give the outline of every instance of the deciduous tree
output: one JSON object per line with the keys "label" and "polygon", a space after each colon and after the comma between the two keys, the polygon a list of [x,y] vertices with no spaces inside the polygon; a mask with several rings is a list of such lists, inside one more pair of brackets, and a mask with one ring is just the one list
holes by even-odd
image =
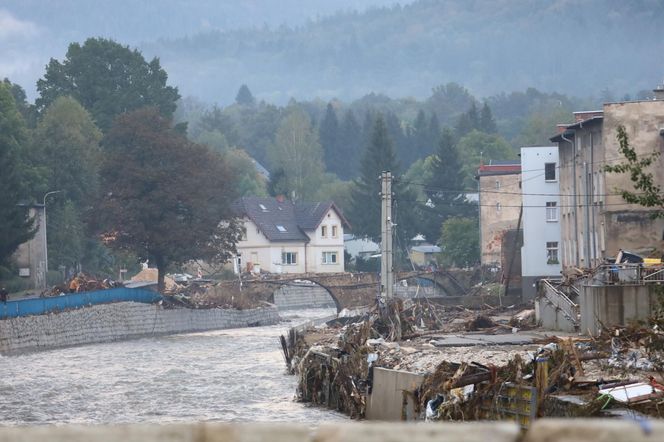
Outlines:
{"label": "deciduous tree", "polygon": [[158,57],[147,62],[139,51],[104,38],[89,38],[83,44],[75,43],[70,44],[64,60],[60,62],[54,59],[50,60],[43,79],[38,80],[37,86],[40,96],[36,101],[37,107],[42,111],[59,96],[70,95],[78,101],[92,114],[97,125],[104,131],[109,129],[115,116],[127,111],[147,106],[156,106],[164,116],[172,116],[176,108],[176,102],[180,97],[176,88],[166,85],[167,73],[162,69]]}
{"label": "deciduous tree", "polygon": [[241,227],[231,214],[230,206],[236,195],[229,169],[222,157],[203,146],[191,143],[175,131],[169,119],[163,117],[155,107],[133,111],[119,116],[103,141],[106,154],[101,171],[103,196],[97,212],[99,226],[108,244],[116,249],[133,251],[142,260],[148,259],[158,267],[159,288],[163,289],[164,274],[168,265],[181,263],[193,259],[206,259],[223,262],[235,252],[235,244],[240,239]]}
{"label": "deciduous tree", "polygon": [[476,264],[479,260],[479,230],[478,223],[476,219],[460,217],[454,217],[445,221],[442,226],[441,233],[440,242],[442,246],[442,262],[448,265],[461,267],[472,266]]}

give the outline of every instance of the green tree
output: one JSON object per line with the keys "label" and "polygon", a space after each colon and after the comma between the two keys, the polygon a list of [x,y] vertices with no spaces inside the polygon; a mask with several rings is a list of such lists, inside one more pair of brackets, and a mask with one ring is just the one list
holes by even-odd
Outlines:
{"label": "green tree", "polygon": [[319,138],[324,154],[324,160],[328,171],[338,175],[346,167],[348,160],[341,151],[340,134],[340,129],[338,119],[332,103],[328,103],[324,116],[320,123],[319,130]]}
{"label": "green tree", "polygon": [[28,141],[25,123],[17,108],[9,86],[4,83],[0,83],[0,172],[0,234],[0,265],[6,265],[10,257],[20,245],[34,236],[33,220],[29,218],[27,210],[19,205],[29,194],[28,174],[26,170],[28,166],[23,161],[25,149]]}
{"label": "green tree", "polygon": [[483,132],[491,134],[497,132],[497,128],[496,123],[493,117],[491,109],[486,101],[485,101],[483,106],[480,112],[479,121],[479,130]]}
{"label": "green tree", "polygon": [[167,266],[197,259],[223,262],[235,252],[235,246],[241,235],[241,225],[231,214],[230,206],[236,195],[230,170],[222,157],[204,146],[193,144],[174,131],[171,121],[163,116],[153,107],[130,112],[119,116],[104,139],[105,155],[101,170],[103,195],[97,211],[97,225],[108,245],[117,250],[131,251],[142,260],[148,259],[157,266],[159,277],[159,289],[163,290],[164,276]]}
{"label": "green tree", "polygon": [[620,125],[617,129],[617,139],[619,143],[619,151],[625,158],[626,162],[615,165],[608,164],[604,166],[605,171],[611,173],[628,173],[633,184],[634,190],[622,189],[617,189],[620,193],[622,197],[627,203],[640,205],[644,207],[656,209],[652,212],[653,217],[659,218],[664,217],[664,194],[660,185],[656,184],[651,168],[658,160],[662,154],[658,151],[639,155],[636,151],[629,143],[629,138],[626,130],[624,126]]}
{"label": "green tree", "polygon": [[362,148],[362,129],[355,116],[351,110],[347,110],[340,125],[341,136],[340,134],[340,145],[343,149],[345,161],[344,168],[338,172],[339,178],[346,180],[355,178],[357,174],[359,160]]}
{"label": "green tree", "polygon": [[20,85],[13,83],[7,78],[4,78],[3,83],[10,88],[11,93],[14,99],[17,110],[20,112],[24,120],[29,127],[34,127],[36,120],[36,110],[34,105],[28,103],[25,91]]}
{"label": "green tree", "polygon": [[463,176],[462,165],[458,153],[452,130],[445,129],[442,134],[438,149],[431,162],[431,172],[424,182],[427,203],[419,206],[421,223],[420,231],[428,240],[433,242],[439,237],[441,225],[448,219],[454,216],[467,216],[475,211],[475,206],[467,202],[463,190]]}
{"label": "green tree", "polygon": [[442,263],[449,266],[464,267],[475,265],[479,260],[479,229],[477,219],[460,217],[454,217],[446,220],[443,224],[441,230],[440,243],[442,246]]}
{"label": "green tree", "polygon": [[312,199],[320,186],[324,167],[322,159],[322,150],[318,140],[318,136],[312,127],[308,116],[298,108],[293,108],[280,125],[277,131],[274,145],[268,154],[272,167],[276,169],[283,169],[288,187],[291,191],[290,197],[294,200],[303,200]]}
{"label": "green tree", "polygon": [[254,160],[242,149],[231,149],[224,153],[224,157],[233,173],[233,176],[236,178],[235,183],[239,196],[267,196],[267,185],[265,177],[259,174],[256,168]]}
{"label": "green tree", "polygon": [[89,38],[81,46],[78,42],[70,44],[63,63],[51,58],[43,79],[38,80],[37,87],[40,97],[35,101],[38,109],[43,110],[60,96],[71,95],[92,114],[97,125],[104,131],[109,129],[114,118],[121,113],[147,106],[156,106],[164,116],[171,117],[176,109],[176,102],[180,97],[176,88],[166,85],[167,75],[156,57],[148,63],[139,51],[104,38]]}
{"label": "green tree", "polygon": [[242,84],[237,93],[235,100],[238,105],[247,106],[255,106],[255,99],[251,92],[246,84]]}
{"label": "green tree", "polygon": [[[367,236],[375,240],[380,240],[380,230],[381,200],[379,195],[381,191],[380,175],[384,171],[391,171],[394,177],[399,177],[399,170],[393,144],[388,134],[387,128],[383,117],[379,113],[373,125],[373,132],[364,152],[361,163],[360,176],[355,182],[352,190],[349,214],[349,220],[353,227],[353,233],[362,236]],[[396,231],[404,241],[408,241],[415,232],[413,206],[415,199],[414,194],[406,189],[405,185],[399,181],[393,182],[394,204],[393,222],[397,223]]]}
{"label": "green tree", "polygon": [[459,140],[457,144],[457,151],[459,152],[463,166],[464,178],[463,189],[471,189],[477,186],[474,176],[481,162],[488,164],[493,160],[517,160],[516,151],[500,135],[494,134],[488,134],[474,130]]}
{"label": "green tree", "polygon": [[468,111],[460,115],[455,128],[455,131],[457,138],[461,138],[473,131],[481,129],[480,122],[480,116],[477,110],[477,107],[474,101],[473,101]]}
{"label": "green tree", "polygon": [[32,150],[37,162],[48,172],[44,174],[47,185],[46,190],[61,190],[63,193],[49,202],[48,215],[49,232],[48,239],[50,268],[58,268],[61,264],[70,269],[80,264],[83,258],[86,233],[83,226],[86,215],[92,208],[92,202],[97,196],[101,155],[99,144],[102,135],[89,114],[77,101],[70,97],[58,97],[45,111],[35,130]]}

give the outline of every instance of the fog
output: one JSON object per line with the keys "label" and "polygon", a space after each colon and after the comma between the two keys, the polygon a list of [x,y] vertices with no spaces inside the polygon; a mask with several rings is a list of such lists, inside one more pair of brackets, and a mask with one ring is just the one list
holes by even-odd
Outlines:
{"label": "fog", "polygon": [[664,6],[659,0],[539,0],[421,0],[417,1],[367,0],[305,1],[241,0],[219,2],[211,0],[165,1],[5,0],[0,6],[0,75],[24,86],[30,99],[35,97],[35,85],[50,57],[62,59],[69,42],[102,35],[138,48],[148,57],[159,56],[172,84],[178,87],[183,96],[195,96],[207,103],[231,104],[240,84],[247,83],[257,98],[282,105],[290,99],[355,99],[372,91],[395,97],[427,97],[434,86],[452,81],[466,87],[478,97],[534,87],[543,91],[585,96],[607,93],[619,96],[650,88],[664,77],[664,33],[661,26],[664,16]]}

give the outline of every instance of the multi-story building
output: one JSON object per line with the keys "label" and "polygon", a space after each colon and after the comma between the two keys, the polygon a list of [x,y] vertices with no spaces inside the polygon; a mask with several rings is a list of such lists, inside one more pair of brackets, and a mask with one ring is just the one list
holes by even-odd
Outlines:
{"label": "multi-story building", "polygon": [[544,278],[559,277],[561,269],[560,230],[559,170],[558,147],[521,147],[521,185],[523,208],[522,220],[523,236],[523,245],[521,250],[522,290],[523,299],[533,299],[537,292],[537,280]]}
{"label": "multi-story building", "polygon": [[479,180],[480,232],[481,265],[501,266],[501,254],[503,238],[506,232],[517,228],[521,203],[520,179],[521,167],[518,162],[496,162],[488,165],[481,165],[475,178]]}
{"label": "multi-story building", "polygon": [[280,198],[244,197],[234,203],[235,213],[244,219],[245,235],[237,245],[238,257],[236,270],[258,271],[266,271],[274,273],[324,273],[344,271],[344,227],[348,227],[348,223],[342,213],[333,202],[293,202]]}
{"label": "multi-story building", "polygon": [[[661,248],[664,237],[664,220],[651,217],[655,209],[626,203],[620,194],[621,190],[636,191],[628,173],[607,173],[604,165],[625,163],[625,157],[620,153],[617,132],[619,126],[625,127],[631,145],[639,157],[662,152],[664,148],[664,89],[656,89],[656,100],[606,103],[601,111],[575,112],[575,123],[559,126],[559,134],[550,139],[558,144],[560,160],[560,192],[562,256],[563,268],[575,267],[586,268],[597,267],[606,257],[615,257],[620,248],[645,255]],[[664,186],[664,159],[661,155],[649,169],[657,185]]]}

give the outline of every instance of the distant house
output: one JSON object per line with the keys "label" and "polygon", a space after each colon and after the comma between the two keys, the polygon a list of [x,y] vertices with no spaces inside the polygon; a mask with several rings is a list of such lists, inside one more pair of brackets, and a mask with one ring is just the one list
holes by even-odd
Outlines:
{"label": "distant house", "polygon": [[419,267],[434,266],[438,263],[436,257],[441,252],[441,248],[435,245],[425,244],[421,244],[412,247],[410,251],[410,258],[413,264]]}
{"label": "distant house", "polygon": [[367,259],[380,255],[380,245],[368,238],[364,237],[358,237],[352,234],[344,234],[344,244],[345,250],[350,256],[353,262],[356,258]]}
{"label": "distant house", "polygon": [[239,257],[237,261],[236,270],[245,271],[266,271],[274,273],[331,273],[344,271],[344,231],[349,225],[342,213],[332,201],[322,202],[293,202],[280,198],[244,197],[234,202],[234,212],[244,219],[245,235],[237,245]]}

